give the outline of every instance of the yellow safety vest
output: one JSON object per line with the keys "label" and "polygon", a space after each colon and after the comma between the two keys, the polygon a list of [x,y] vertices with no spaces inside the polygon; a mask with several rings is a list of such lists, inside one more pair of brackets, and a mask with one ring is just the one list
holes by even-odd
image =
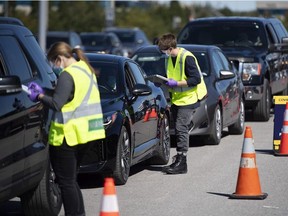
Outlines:
{"label": "yellow safety vest", "polygon": [[75,88],[74,93],[74,98],[69,102],[63,106],[60,112],[54,112],[52,119],[49,134],[49,144],[56,146],[60,146],[63,142],[64,136],[69,146],[74,146],[78,144],[84,144],[90,141],[105,138],[105,131],[103,125],[103,115],[100,100],[100,96],[97,84],[97,79],[85,62],[80,60],[76,63],[72,64],[63,70],[67,72],[72,76]]}
{"label": "yellow safety vest", "polygon": [[194,59],[199,72],[200,73],[201,81],[197,86],[191,87],[179,87],[171,88],[168,90],[172,93],[171,102],[174,104],[180,106],[188,105],[196,103],[199,100],[203,99],[207,94],[207,89],[205,84],[204,79],[197,61],[196,57],[190,52],[182,48],[179,48],[179,53],[176,58],[175,67],[174,66],[171,57],[168,58],[167,67],[167,77],[175,80],[178,81],[186,80],[187,78],[185,74],[185,61],[187,56],[192,56]]}

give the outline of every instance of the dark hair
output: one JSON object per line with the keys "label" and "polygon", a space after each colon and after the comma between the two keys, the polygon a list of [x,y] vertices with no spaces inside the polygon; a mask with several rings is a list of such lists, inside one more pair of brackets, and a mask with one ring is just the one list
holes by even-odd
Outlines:
{"label": "dark hair", "polygon": [[74,48],[72,49],[70,45],[64,42],[57,42],[53,44],[52,44],[48,51],[47,56],[48,60],[52,62],[56,62],[55,61],[59,55],[63,56],[67,58],[74,58],[74,54],[76,55],[76,59],[84,61],[89,67],[92,72],[96,74],[94,69],[90,64],[83,51],[79,48]]}
{"label": "dark hair", "polygon": [[165,33],[167,34],[163,34],[159,39],[158,42],[158,46],[160,50],[166,50],[170,48],[175,48],[177,47],[177,43],[175,35],[171,33]]}

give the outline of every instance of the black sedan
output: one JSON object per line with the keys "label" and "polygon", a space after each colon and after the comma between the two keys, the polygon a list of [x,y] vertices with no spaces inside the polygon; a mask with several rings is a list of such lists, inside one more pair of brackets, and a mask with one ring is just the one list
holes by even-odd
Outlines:
{"label": "black sedan", "polygon": [[[195,45],[178,45],[192,52],[197,59],[207,87],[208,93],[208,97],[201,102],[201,106],[198,108],[194,117],[191,121],[189,134],[202,136],[204,142],[208,144],[220,144],[223,129],[227,127],[230,134],[242,134],[244,129],[245,116],[244,107],[244,89],[240,75],[234,66],[223,53],[220,48],[215,46]],[[159,74],[165,77],[165,60],[166,56],[155,46],[147,46],[139,48],[132,57],[144,70],[147,75]],[[167,98],[169,98],[167,89],[162,85],[163,90]],[[170,125],[173,129],[172,121]]]}
{"label": "black sedan", "polygon": [[169,107],[161,89],[157,87],[151,82],[145,80],[143,71],[139,65],[131,59],[121,56],[105,54],[98,54],[86,53],[89,61],[97,73],[99,74],[97,80],[101,98],[102,109],[104,116],[104,122],[106,133],[106,138],[93,143],[90,150],[84,157],[81,163],[80,169],[80,173],[100,173],[105,174],[107,172],[115,178],[116,185],[125,184],[129,176],[130,167],[135,164],[144,161],[154,164],[163,165],[168,163],[170,155],[169,112]]}

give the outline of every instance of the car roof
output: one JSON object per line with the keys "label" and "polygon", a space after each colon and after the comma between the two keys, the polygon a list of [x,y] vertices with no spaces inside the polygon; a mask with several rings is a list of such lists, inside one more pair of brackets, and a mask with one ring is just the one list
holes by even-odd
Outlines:
{"label": "car roof", "polygon": [[100,35],[98,36],[104,35],[102,36],[111,35],[115,35],[117,38],[117,35],[115,33],[111,32],[82,32],[81,31],[80,36],[85,35],[86,36],[87,35],[89,36],[98,35],[96,36]]}
{"label": "car roof", "polygon": [[[204,52],[204,51],[206,52],[211,49],[219,49],[220,51],[220,48],[216,46],[212,45],[204,45],[186,44],[177,44],[177,47],[182,47],[190,51],[195,51]],[[145,45],[147,46],[143,46],[138,49],[137,49],[135,53],[140,52],[144,52],[142,51],[149,52],[155,52],[156,49],[159,53],[160,51],[157,45]]]}
{"label": "car roof", "polygon": [[230,17],[208,17],[198,18],[190,21],[189,23],[201,22],[206,21],[216,22],[227,21],[231,22],[244,21],[256,21],[265,23],[270,20],[274,20],[273,21],[277,20],[276,18],[272,18],[258,17],[238,16],[232,16]]}
{"label": "car roof", "polygon": [[47,34],[47,36],[70,36],[68,35],[76,33],[77,34],[76,32],[72,31],[48,31]]}
{"label": "car roof", "polygon": [[128,58],[123,56],[108,54],[106,54],[92,53],[86,52],[85,55],[90,61],[97,61],[104,62],[117,63],[127,60],[131,60]]}
{"label": "car roof", "polygon": [[111,32],[120,31],[143,31],[137,27],[129,27],[131,28],[127,27],[108,27],[104,29],[104,32],[113,31]]}

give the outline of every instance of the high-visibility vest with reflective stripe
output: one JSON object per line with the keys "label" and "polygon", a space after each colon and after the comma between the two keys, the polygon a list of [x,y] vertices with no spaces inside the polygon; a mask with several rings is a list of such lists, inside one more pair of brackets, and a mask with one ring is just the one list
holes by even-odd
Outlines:
{"label": "high-visibility vest with reflective stripe", "polygon": [[60,146],[62,143],[65,136],[66,141],[69,146],[74,146],[78,144],[84,144],[90,141],[105,138],[105,131],[103,125],[103,115],[100,100],[100,96],[95,75],[90,70],[88,66],[85,62],[81,60],[63,69],[72,76],[74,83],[75,90],[74,91],[74,98],[63,106],[60,112],[54,112],[50,127],[49,138],[49,144],[56,146]]}
{"label": "high-visibility vest with reflective stripe", "polygon": [[185,72],[185,61],[187,56],[192,56],[194,59],[199,72],[201,78],[201,82],[196,86],[190,87],[177,87],[169,89],[172,95],[171,100],[172,103],[179,106],[182,106],[196,103],[199,100],[203,99],[204,97],[207,93],[207,89],[205,84],[204,79],[197,61],[196,57],[190,52],[182,48],[179,48],[179,53],[176,58],[175,67],[174,66],[171,57],[168,58],[167,67],[167,77],[175,80],[178,81],[186,80],[187,78]]}

